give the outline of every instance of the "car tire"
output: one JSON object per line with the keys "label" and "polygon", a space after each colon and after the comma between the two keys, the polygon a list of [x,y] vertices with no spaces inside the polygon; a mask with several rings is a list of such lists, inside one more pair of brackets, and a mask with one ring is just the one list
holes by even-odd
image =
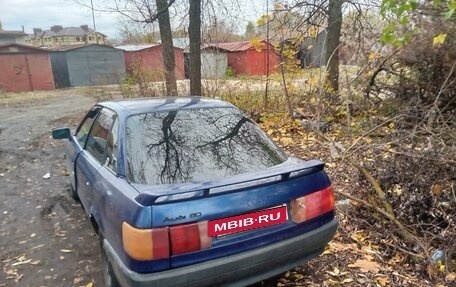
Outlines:
{"label": "car tire", "polygon": [[101,259],[103,278],[106,287],[121,287],[121,286],[116,277],[113,270],[111,263],[110,263],[105,250],[103,246],[103,237],[100,232],[99,238],[101,253]]}

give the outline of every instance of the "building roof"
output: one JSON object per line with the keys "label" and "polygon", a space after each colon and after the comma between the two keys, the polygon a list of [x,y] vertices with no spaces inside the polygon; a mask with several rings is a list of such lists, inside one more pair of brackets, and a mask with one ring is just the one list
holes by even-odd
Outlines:
{"label": "building roof", "polygon": [[[219,43],[210,43],[204,44],[202,48],[205,49],[213,48],[227,51],[231,52],[244,51],[253,48],[255,48],[251,41],[241,41],[239,42]],[[263,45],[268,44],[268,42],[264,40],[260,41]]]}
{"label": "building roof", "polygon": [[27,36],[27,33],[26,33],[22,31],[20,31],[0,30],[0,35],[11,36]]}
{"label": "building roof", "polygon": [[[88,29],[84,29],[81,27],[63,27],[62,29],[58,31],[46,30],[41,31],[37,33],[36,33],[35,37],[37,38],[41,38],[45,35],[47,35],[51,37],[74,36],[85,36],[95,32],[94,30],[88,27],[86,28]],[[103,36],[107,36],[106,35],[102,33],[97,31],[97,33]]]}
{"label": "building roof", "polygon": [[[81,27],[64,27],[64,28],[58,31],[59,32],[54,32],[55,36],[84,36],[92,33],[96,31],[92,30],[94,29],[88,28],[85,30]],[[97,31],[97,33],[101,34],[101,35],[105,36],[104,34]]]}
{"label": "building roof", "polygon": [[23,50],[27,50],[33,52],[38,52],[43,53],[47,52],[47,50],[40,48],[22,44],[16,43],[8,43],[4,44],[0,44],[0,50],[3,48],[10,47],[17,47],[22,49],[22,51],[17,51],[11,52],[13,51],[2,52],[0,51],[0,53],[22,53],[26,52]]}
{"label": "building roof", "polygon": [[124,50],[125,51],[137,51],[146,49],[158,46],[160,46],[163,44],[139,44],[137,45],[120,45],[115,47],[115,48]]}
{"label": "building roof", "polygon": [[47,49],[50,51],[56,52],[60,52],[74,50],[79,49],[84,47],[93,46],[99,46],[106,47],[112,49],[117,49],[113,47],[108,45],[98,44],[78,44],[80,45],[75,45],[63,46],[51,48]]}

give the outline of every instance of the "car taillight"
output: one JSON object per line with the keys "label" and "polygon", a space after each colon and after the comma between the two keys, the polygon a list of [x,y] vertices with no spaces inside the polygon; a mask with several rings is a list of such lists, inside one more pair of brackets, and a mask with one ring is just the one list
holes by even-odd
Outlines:
{"label": "car taillight", "polygon": [[123,247],[126,253],[133,259],[142,261],[169,258],[169,242],[168,227],[149,229],[139,229],[132,226],[125,222],[122,223],[122,235]]}
{"label": "car taillight", "polygon": [[207,237],[207,221],[202,221],[197,223],[178,225],[170,227],[171,249],[171,254],[175,255],[187,253],[203,249],[211,248],[212,241],[211,237]]}
{"label": "car taillight", "polygon": [[290,216],[293,222],[300,223],[314,218],[329,212],[334,209],[335,201],[333,190],[331,186],[320,191],[315,192],[302,197],[297,198],[290,201]]}
{"label": "car taillight", "polygon": [[168,258],[173,255],[183,254],[203,249],[210,248],[212,244],[212,238],[207,236],[207,221],[200,222],[152,229],[138,229],[125,222],[122,225],[122,235],[123,247],[126,253],[132,258],[139,261],[163,259]]}

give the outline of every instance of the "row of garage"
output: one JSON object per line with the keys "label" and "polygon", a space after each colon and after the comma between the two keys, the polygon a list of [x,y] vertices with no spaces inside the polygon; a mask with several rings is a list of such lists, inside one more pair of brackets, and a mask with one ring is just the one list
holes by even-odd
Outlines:
{"label": "row of garage", "polygon": [[[164,69],[161,44],[135,45],[130,45],[114,47],[94,44],[88,45],[70,46],[47,50],[15,43],[0,45],[0,90],[6,92],[18,92],[38,90],[50,90],[57,88],[98,85],[121,84],[127,73],[132,73],[136,70],[147,71],[153,76],[150,80],[159,81],[164,79],[163,74]],[[209,78],[224,77],[228,65],[237,76],[243,74],[252,75],[265,75],[269,66],[269,72],[275,71],[278,61],[272,45],[265,42],[262,47],[253,47],[247,40],[246,42],[207,44],[202,49],[202,78]],[[183,49],[174,47],[175,63],[175,73],[177,79],[185,79],[188,60],[188,53]]]}

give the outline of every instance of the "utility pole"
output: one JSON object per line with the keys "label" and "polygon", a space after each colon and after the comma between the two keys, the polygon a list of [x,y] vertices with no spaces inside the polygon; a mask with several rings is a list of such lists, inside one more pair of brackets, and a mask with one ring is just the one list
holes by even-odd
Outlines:
{"label": "utility pole", "polygon": [[94,11],[93,0],[89,0],[91,1],[91,6],[92,14],[93,22],[94,32],[96,40],[96,44],[99,44],[98,36],[97,34],[95,20]]}
{"label": "utility pole", "polygon": [[269,76],[269,29],[269,0],[266,0],[266,16],[267,14],[266,21],[266,42],[267,40],[266,47],[266,82],[264,98],[264,106],[266,110],[268,106],[268,96]]}

